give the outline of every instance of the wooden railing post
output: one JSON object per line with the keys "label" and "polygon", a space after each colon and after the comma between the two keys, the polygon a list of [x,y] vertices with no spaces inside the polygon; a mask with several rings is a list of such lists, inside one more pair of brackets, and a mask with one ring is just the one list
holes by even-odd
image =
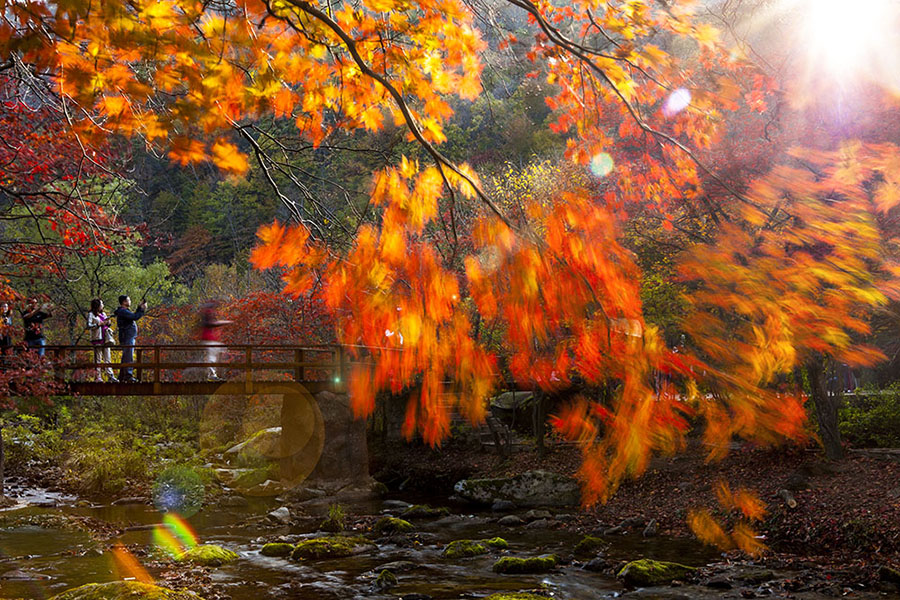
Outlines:
{"label": "wooden railing post", "polygon": [[[301,382],[305,380],[305,368],[299,364],[295,369],[294,378],[296,382]],[[304,349],[295,349],[294,354],[294,363],[304,363]]]}
{"label": "wooden railing post", "polygon": [[337,358],[338,364],[337,375],[338,381],[336,382],[339,389],[345,389],[347,382],[348,372],[347,357],[343,346],[340,344],[337,348]]}
{"label": "wooden railing post", "polygon": [[161,380],[161,370],[160,366],[161,358],[160,346],[154,346],[153,359],[154,364],[153,373],[153,382],[158,384]]}
{"label": "wooden railing post", "polygon": [[252,393],[252,382],[253,378],[252,361],[252,347],[248,346],[246,349],[245,358],[245,379],[244,377],[245,384],[245,393],[249,394]]}
{"label": "wooden railing post", "polygon": [[[143,362],[143,348],[135,348],[135,362],[139,365]],[[138,381],[142,380],[143,373],[143,369],[139,366],[135,370],[135,376]]]}

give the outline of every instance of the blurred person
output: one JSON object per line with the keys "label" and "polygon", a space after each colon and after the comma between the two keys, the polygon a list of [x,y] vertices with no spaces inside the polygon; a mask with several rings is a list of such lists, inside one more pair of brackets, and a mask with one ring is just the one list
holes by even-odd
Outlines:
{"label": "blurred person", "polygon": [[2,302],[0,305],[0,352],[4,355],[9,354],[12,344],[12,340],[11,336],[13,323],[12,318],[13,312],[8,302]]}
{"label": "blurred person", "polygon": [[52,317],[52,306],[48,303],[39,303],[38,297],[32,297],[21,311],[24,327],[24,339],[27,347],[36,349],[39,356],[45,356],[46,339],[43,333],[43,322],[48,318]]}
{"label": "blurred person", "polygon": [[213,302],[207,302],[201,309],[201,317],[199,337],[201,343],[207,347],[206,353],[205,362],[210,364],[207,375],[208,380],[213,381],[221,381],[213,364],[217,362],[220,354],[223,349],[221,342],[221,327],[232,323],[232,321],[222,320],[218,319],[216,313],[216,304]]}
{"label": "blurred person", "polygon": [[[101,299],[96,298],[91,301],[91,308],[87,315],[87,327],[90,331],[91,343],[94,347],[94,363],[111,363],[111,353],[109,345],[114,341],[111,328],[111,319],[103,311],[104,305]],[[101,367],[96,368],[96,378],[98,382],[102,381],[102,371],[106,372],[108,380],[114,383],[118,382],[111,366]]]}
{"label": "blurred person", "polygon": [[136,380],[133,375],[133,367],[127,366],[134,363],[134,347],[138,331],[136,321],[145,315],[146,307],[146,301],[142,300],[138,307],[137,311],[130,311],[131,303],[130,296],[122,295],[118,298],[120,306],[112,313],[116,316],[119,342],[122,347],[121,365],[119,376],[120,382],[135,382]]}

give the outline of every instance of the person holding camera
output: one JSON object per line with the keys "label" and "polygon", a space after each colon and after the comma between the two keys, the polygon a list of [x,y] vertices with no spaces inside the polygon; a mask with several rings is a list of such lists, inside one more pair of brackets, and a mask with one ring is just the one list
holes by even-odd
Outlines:
{"label": "person holding camera", "polygon": [[119,307],[113,312],[117,319],[117,325],[119,342],[122,347],[121,365],[119,380],[127,383],[136,381],[133,375],[133,367],[125,366],[134,363],[134,347],[138,330],[135,322],[143,317],[146,310],[146,301],[142,300],[138,307],[137,311],[130,311],[131,302],[130,297],[122,294],[119,298]]}
{"label": "person holding camera", "polygon": [[48,303],[39,303],[38,297],[32,297],[21,311],[24,327],[26,347],[36,349],[39,356],[43,357],[45,353],[46,340],[43,331],[43,321],[52,316],[52,306]]}

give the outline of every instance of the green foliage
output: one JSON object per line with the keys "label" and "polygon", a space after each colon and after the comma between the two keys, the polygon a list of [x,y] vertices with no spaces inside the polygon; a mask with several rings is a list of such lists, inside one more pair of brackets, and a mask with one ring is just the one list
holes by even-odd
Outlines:
{"label": "green foliage", "polygon": [[492,548],[497,549],[508,549],[509,545],[507,541],[504,538],[498,537],[482,540],[482,543]]}
{"label": "green foliage", "polygon": [[438,508],[427,505],[413,505],[402,512],[400,516],[407,519],[422,518],[429,518],[440,517],[449,515],[449,509],[442,507]]}
{"label": "green foliage", "polygon": [[493,570],[498,573],[505,574],[525,574],[544,573],[554,568],[559,561],[557,557],[553,554],[536,557],[531,557],[526,559],[514,557],[504,557],[495,562],[493,566]]}
{"label": "green foliage", "polygon": [[864,404],[858,405],[851,405],[847,403],[841,408],[839,416],[839,427],[842,437],[856,447],[874,447],[893,448],[900,447],[900,391],[893,388],[867,398]]}
{"label": "green foliage", "polygon": [[188,465],[175,465],[167,468],[157,477],[152,486],[152,493],[154,504],[159,510],[166,512],[175,512],[186,517],[199,511],[203,504],[205,495],[205,487],[203,479],[196,468]]}
{"label": "green foliage", "polygon": [[72,443],[69,448],[68,456],[64,462],[64,480],[68,486],[82,493],[90,495],[110,495],[119,493],[132,484],[149,479],[150,471],[147,458],[151,451],[148,445],[141,439],[122,431],[111,432],[95,428],[85,433],[77,443]]}
{"label": "green foliage", "polygon": [[333,533],[338,533],[344,530],[346,526],[345,520],[346,518],[344,507],[338,503],[329,504],[328,516],[320,525],[321,530]]}

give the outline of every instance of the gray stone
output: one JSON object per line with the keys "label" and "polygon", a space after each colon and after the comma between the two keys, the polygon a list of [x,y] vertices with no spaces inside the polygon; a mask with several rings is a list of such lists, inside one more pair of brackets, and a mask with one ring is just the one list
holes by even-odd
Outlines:
{"label": "gray stone", "polygon": [[733,588],[733,585],[731,581],[727,576],[723,575],[719,575],[710,578],[705,585],[710,588],[715,589],[729,590]]}
{"label": "gray stone", "polygon": [[609,560],[605,558],[600,557],[596,557],[583,565],[583,569],[588,571],[595,572],[602,572],[607,570],[610,568],[611,564]]}
{"label": "gray stone", "polygon": [[626,529],[621,526],[616,526],[603,530],[602,535],[609,536],[616,535],[620,535],[626,533]]}
{"label": "gray stone", "polygon": [[288,507],[283,506],[268,513],[268,518],[276,522],[283,524],[288,524],[291,519],[290,511]]}
{"label": "gray stone", "polygon": [[532,521],[542,519],[548,519],[552,518],[552,514],[548,511],[544,510],[538,510],[532,509],[525,513],[524,518],[529,521]]}
{"label": "gray stone", "polygon": [[515,510],[517,508],[515,504],[507,500],[501,500],[499,499],[494,501],[491,507],[492,511],[497,512],[507,512]]}
{"label": "gray stone", "polygon": [[498,522],[500,525],[509,527],[522,525],[524,522],[521,518],[515,515],[508,515],[501,518]]}
{"label": "gray stone", "polygon": [[644,529],[642,533],[643,537],[653,537],[657,536],[658,532],[658,525],[656,519],[651,519],[651,520]]}
{"label": "gray stone", "polygon": [[219,505],[223,507],[233,507],[237,508],[244,507],[248,506],[248,501],[245,497],[237,495],[223,496],[219,501]]}
{"label": "gray stone", "polygon": [[411,571],[418,568],[418,564],[412,561],[400,560],[402,561],[394,561],[380,565],[373,570],[374,573],[379,573],[384,570],[388,570],[397,573],[402,573]]}
{"label": "gray stone", "polygon": [[413,504],[399,500],[384,500],[382,503],[383,506],[388,509],[402,509],[404,510],[411,507]]}
{"label": "gray stone", "polygon": [[509,478],[478,479],[462,480],[455,485],[454,490],[458,496],[471,502],[483,504],[491,504],[497,500],[506,500],[525,507],[548,506],[574,506],[580,502],[580,486],[574,478],[544,471],[531,471]]}
{"label": "gray stone", "polygon": [[118,506],[121,505],[133,505],[150,504],[148,497],[127,497],[118,499],[112,502],[112,505]]}
{"label": "gray stone", "polygon": [[551,519],[538,519],[533,521],[532,521],[525,526],[525,529],[537,529],[548,528],[557,522]]}

